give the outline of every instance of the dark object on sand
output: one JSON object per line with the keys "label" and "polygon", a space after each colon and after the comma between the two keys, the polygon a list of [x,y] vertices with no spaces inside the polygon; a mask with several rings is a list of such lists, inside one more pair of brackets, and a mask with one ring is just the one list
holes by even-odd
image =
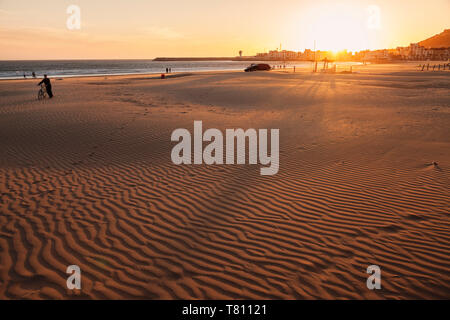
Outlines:
{"label": "dark object on sand", "polygon": [[244,70],[246,71],[244,72],[261,71],[266,71],[271,70],[271,69],[270,65],[266,64],[252,64]]}

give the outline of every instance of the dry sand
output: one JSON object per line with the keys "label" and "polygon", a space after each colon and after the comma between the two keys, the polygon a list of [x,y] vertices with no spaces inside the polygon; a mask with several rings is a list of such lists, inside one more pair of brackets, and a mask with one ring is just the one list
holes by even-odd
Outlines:
{"label": "dry sand", "polygon": [[[356,74],[316,74],[286,71],[253,73],[233,72],[203,73],[161,80],[150,76],[130,76],[53,79],[55,99],[39,102],[36,98],[37,88],[34,80],[0,81],[0,298],[58,298],[143,298],[158,299],[197,298],[203,299],[252,298],[306,299],[325,298],[359,299],[370,298],[450,298],[450,72],[417,72],[412,64],[359,67]],[[192,129],[194,120],[202,120],[204,128],[280,128],[280,170],[276,176],[260,176],[259,165],[176,166],[170,162],[170,133],[177,128]],[[66,290],[66,267],[72,264],[80,265],[82,272],[82,290]],[[368,290],[366,268],[372,264],[380,265],[382,272],[382,290]]]}

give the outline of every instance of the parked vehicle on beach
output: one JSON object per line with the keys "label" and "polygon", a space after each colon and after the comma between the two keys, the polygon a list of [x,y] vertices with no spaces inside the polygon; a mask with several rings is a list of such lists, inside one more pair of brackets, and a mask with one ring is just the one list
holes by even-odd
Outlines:
{"label": "parked vehicle on beach", "polygon": [[270,65],[266,64],[252,64],[244,70],[246,71],[244,72],[261,71],[266,71],[271,70],[271,69]]}

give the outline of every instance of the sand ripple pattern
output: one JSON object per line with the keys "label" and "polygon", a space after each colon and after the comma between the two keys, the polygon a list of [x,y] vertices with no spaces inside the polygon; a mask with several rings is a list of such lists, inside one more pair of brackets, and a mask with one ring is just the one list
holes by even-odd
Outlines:
{"label": "sand ripple pattern", "polygon": [[[148,299],[259,299],[450,298],[450,231],[449,211],[450,172],[447,165],[401,165],[387,158],[375,160],[370,151],[361,146],[351,157],[344,142],[328,145],[305,142],[295,135],[287,135],[281,146],[281,169],[277,176],[266,177],[259,175],[259,166],[177,166],[170,163],[170,133],[173,128],[188,124],[196,117],[178,113],[179,109],[191,111],[190,107],[173,105],[165,112],[164,101],[156,98],[117,102],[113,97],[106,105],[78,104],[74,93],[75,104],[61,106],[58,101],[46,105],[10,100],[12,106],[2,106],[0,113],[1,152],[0,173],[0,298],[13,299],[139,298]],[[74,293],[66,289],[66,267],[72,264],[80,265],[82,272],[82,290]],[[383,291],[371,291],[366,288],[366,267],[372,264],[381,265]],[[235,114],[231,112],[222,121],[242,125],[246,119],[232,120]],[[108,97],[120,96],[126,101],[126,92],[113,89]],[[222,120],[221,108],[216,108],[210,119]],[[95,86],[86,84],[87,90],[101,90]]]}

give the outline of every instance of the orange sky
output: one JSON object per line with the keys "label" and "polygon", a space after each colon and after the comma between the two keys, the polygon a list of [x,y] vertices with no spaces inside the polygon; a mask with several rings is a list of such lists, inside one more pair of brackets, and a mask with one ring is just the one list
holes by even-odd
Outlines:
{"label": "orange sky", "polygon": [[[407,45],[427,38],[449,27],[450,0],[314,0],[257,0],[167,0],[163,1],[141,0],[114,1],[102,0],[41,0],[32,2],[28,0],[0,0],[0,59],[26,59],[153,58],[157,56],[236,56],[241,49],[245,55],[252,55],[279,47],[281,42],[283,49],[296,50],[312,49],[315,39],[319,50],[334,50],[347,49],[351,51],[366,49],[388,48]],[[81,29],[69,30],[65,24],[69,16],[66,12],[68,5],[78,5],[81,11]]]}

